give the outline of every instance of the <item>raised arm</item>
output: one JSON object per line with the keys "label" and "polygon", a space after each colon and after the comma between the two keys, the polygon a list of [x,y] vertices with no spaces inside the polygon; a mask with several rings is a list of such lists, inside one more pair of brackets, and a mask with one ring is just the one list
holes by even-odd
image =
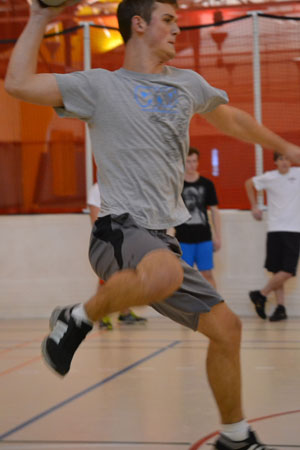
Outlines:
{"label": "raised arm", "polygon": [[287,156],[292,161],[297,164],[300,164],[300,147],[297,146],[285,140],[264,126],[259,124],[251,115],[239,109],[226,105],[221,105],[212,111],[203,115],[209,123],[210,123],[225,134],[232,136],[246,142],[252,143],[256,143],[267,149],[278,152]]}
{"label": "raised arm", "polygon": [[63,8],[44,8],[40,7],[37,0],[32,0],[30,15],[28,22],[23,32],[19,38],[15,46],[11,56],[5,80],[5,89],[11,95],[19,99],[36,104],[52,106],[63,106],[62,98],[54,74],[36,74],[39,48],[45,31],[46,25],[61,12]]}
{"label": "raised arm", "polygon": [[262,212],[259,208],[257,204],[257,194],[255,186],[252,178],[249,178],[245,183],[246,192],[251,205],[251,210],[253,217],[257,220],[262,220]]}

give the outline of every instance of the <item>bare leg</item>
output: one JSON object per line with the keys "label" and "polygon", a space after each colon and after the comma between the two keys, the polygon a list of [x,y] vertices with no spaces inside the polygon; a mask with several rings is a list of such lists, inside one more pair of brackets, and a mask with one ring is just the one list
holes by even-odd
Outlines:
{"label": "bare leg", "polygon": [[266,296],[272,291],[274,291],[279,288],[282,287],[285,282],[292,277],[292,274],[284,271],[280,271],[275,274],[272,277],[262,290],[260,290],[261,294],[265,296]]}
{"label": "bare leg", "polygon": [[[127,308],[125,309],[121,311],[120,310],[120,314],[125,315],[130,314],[131,310],[130,308]],[[98,293],[101,288],[102,290],[102,287],[104,283],[102,280],[101,283],[102,284],[98,284],[97,293]]]}
{"label": "bare leg", "polygon": [[216,289],[216,283],[213,275],[213,271],[211,270],[204,270],[206,271],[201,271],[201,273],[206,280]]}
{"label": "bare leg", "polygon": [[210,340],[207,357],[207,369],[208,379],[216,401],[221,417],[223,424],[237,423],[243,419],[243,415],[241,403],[241,381],[240,358],[241,323],[239,318],[231,311],[224,302],[213,307],[209,313],[201,315],[199,320],[198,331],[207,336]]}
{"label": "bare leg", "polygon": [[102,317],[114,312],[117,312],[133,306],[147,305],[152,303],[161,301],[169,296],[180,287],[183,279],[183,271],[179,260],[171,251],[163,249],[153,251],[145,256],[135,269],[127,269],[117,272],[111,276],[104,286],[90,299],[85,304],[85,308],[87,315],[91,321],[98,321]]}
{"label": "bare leg", "polygon": [[282,305],[283,307],[285,303],[284,292],[284,287],[282,284],[282,286],[274,290],[276,299],[277,305]]}

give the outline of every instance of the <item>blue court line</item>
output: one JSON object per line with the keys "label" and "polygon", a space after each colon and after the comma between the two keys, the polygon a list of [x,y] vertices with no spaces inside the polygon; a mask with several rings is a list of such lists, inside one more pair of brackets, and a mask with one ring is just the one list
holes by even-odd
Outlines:
{"label": "blue court line", "polygon": [[72,396],[65,400],[37,415],[6,432],[0,435],[0,441],[17,432],[37,421],[41,419],[55,411],[87,394],[105,384],[109,382],[131,370],[147,361],[168,350],[179,344],[181,341],[177,340],[164,347],[135,362],[115,373],[109,376],[97,383]]}
{"label": "blue court line", "polygon": [[102,444],[111,445],[143,445],[143,446],[147,445],[166,446],[166,445],[171,446],[187,446],[192,444],[189,442],[176,442],[144,441],[82,441],[78,441],[47,440],[10,440],[5,442],[5,444],[32,444],[36,445],[39,444],[62,445],[91,445],[95,444],[104,445]]}

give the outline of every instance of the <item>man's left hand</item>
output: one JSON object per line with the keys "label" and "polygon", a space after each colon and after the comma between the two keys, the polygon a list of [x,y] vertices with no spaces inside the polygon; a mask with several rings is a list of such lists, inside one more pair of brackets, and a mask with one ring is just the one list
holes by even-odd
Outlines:
{"label": "man's left hand", "polygon": [[220,238],[214,237],[213,240],[213,249],[215,253],[217,251],[220,250],[221,246],[221,240]]}

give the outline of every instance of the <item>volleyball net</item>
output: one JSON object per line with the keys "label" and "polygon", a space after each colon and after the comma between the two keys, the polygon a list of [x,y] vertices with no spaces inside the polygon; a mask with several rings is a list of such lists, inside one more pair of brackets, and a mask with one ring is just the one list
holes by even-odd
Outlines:
{"label": "volleyball net", "polygon": [[[171,63],[178,67],[196,70],[212,85],[227,91],[231,104],[254,115],[274,131],[300,146],[300,19],[253,13],[246,16],[212,25],[184,27],[177,40],[177,56]],[[76,119],[60,119],[51,108],[27,104],[12,98],[5,93],[3,83],[7,65],[15,39],[20,31],[16,22],[16,28],[10,39],[3,27],[0,36],[0,104],[2,113],[0,123],[0,212],[4,214],[14,213],[79,212],[86,206],[87,170],[92,163],[86,153],[87,147],[85,125]],[[191,144],[200,150],[200,173],[213,180],[216,186],[221,208],[248,209],[249,205],[244,188],[245,179],[273,168],[272,152],[223,136],[198,115],[192,119],[190,130]],[[87,65],[116,71],[122,64],[124,51],[120,35],[116,28],[92,24],[88,27],[70,22],[64,22],[49,29],[40,49],[38,67],[39,72],[64,73],[87,69]]]}

